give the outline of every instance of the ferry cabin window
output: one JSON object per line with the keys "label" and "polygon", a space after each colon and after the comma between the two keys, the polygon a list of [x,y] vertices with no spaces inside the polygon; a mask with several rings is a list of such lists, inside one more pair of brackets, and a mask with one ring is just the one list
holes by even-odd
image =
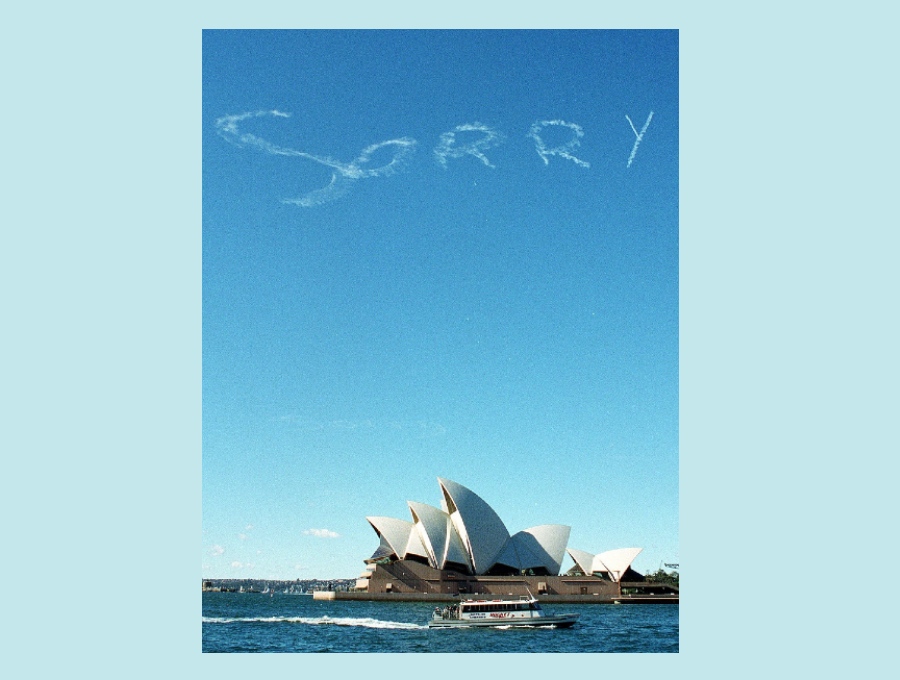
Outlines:
{"label": "ferry cabin window", "polygon": [[485,613],[505,611],[516,611],[539,610],[540,606],[535,603],[526,603],[485,604],[474,604],[465,606],[465,611],[471,613]]}

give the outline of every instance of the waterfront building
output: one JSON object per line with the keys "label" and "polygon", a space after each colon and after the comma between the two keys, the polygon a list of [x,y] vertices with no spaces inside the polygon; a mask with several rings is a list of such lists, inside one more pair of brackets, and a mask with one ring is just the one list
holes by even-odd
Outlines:
{"label": "waterfront building", "polygon": [[596,601],[617,601],[627,597],[677,599],[677,587],[647,583],[643,576],[631,569],[631,564],[642,548],[625,548],[594,554],[574,549],[567,549],[575,564],[566,574],[560,575],[571,528],[565,525],[551,524],[538,525],[512,534],[491,506],[471,490],[452,480],[438,478],[441,495],[440,507],[409,501],[410,520],[377,516],[366,518],[380,539],[379,547],[366,561],[366,568],[356,581],[357,592],[380,597],[404,596],[408,599],[426,599],[464,594],[525,595],[530,592],[550,598],[581,598]]}

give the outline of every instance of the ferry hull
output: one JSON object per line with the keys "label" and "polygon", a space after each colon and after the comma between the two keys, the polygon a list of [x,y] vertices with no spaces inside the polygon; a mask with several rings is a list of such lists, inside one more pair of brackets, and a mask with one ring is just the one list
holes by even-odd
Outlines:
{"label": "ferry hull", "polygon": [[528,618],[484,619],[441,619],[435,618],[428,622],[428,627],[439,628],[480,627],[544,627],[567,628],[573,626],[578,619],[578,615],[569,615],[567,616],[547,616]]}

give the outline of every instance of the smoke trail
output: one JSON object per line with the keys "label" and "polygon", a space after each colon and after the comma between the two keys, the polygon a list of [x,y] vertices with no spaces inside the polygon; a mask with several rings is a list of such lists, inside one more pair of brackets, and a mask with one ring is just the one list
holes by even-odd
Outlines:
{"label": "smoke trail", "polygon": [[627,167],[630,167],[635,157],[639,145],[648,127],[653,116],[653,112],[651,110],[646,122],[640,132],[639,134],[628,115],[625,116],[629,123],[636,137],[636,141],[635,142],[627,163]]}
{"label": "smoke trail", "polygon": [[[505,138],[500,132],[478,122],[459,125],[452,130],[440,135],[440,144],[433,150],[437,160],[443,167],[447,168],[447,158],[460,158],[466,155],[471,155],[481,160],[483,164],[491,168],[496,168],[481,151],[501,144]],[[483,132],[485,136],[468,144],[457,145],[457,132]]]}
{"label": "smoke trail", "polygon": [[[589,168],[590,164],[569,153],[580,145],[580,139],[585,135],[580,125],[560,120],[536,121],[531,127],[528,136],[534,139],[537,152],[547,166],[549,162],[549,156],[556,155],[572,161],[581,167]],[[574,134],[573,138],[564,145],[548,148],[540,134],[541,129],[550,125],[566,127],[572,130]]]}
{"label": "smoke trail", "polygon": [[[356,159],[349,163],[343,163],[327,156],[321,156],[273,144],[250,133],[241,133],[238,124],[248,119],[269,116],[286,118],[292,115],[276,110],[251,112],[219,118],[215,123],[218,134],[230,143],[240,147],[250,147],[271,155],[304,158],[324,165],[335,171],[329,184],[323,188],[312,191],[299,198],[283,199],[284,203],[308,207],[322,204],[336,199],[345,194],[356,180],[365,178],[385,176],[395,173],[401,168],[413,152],[417,143],[414,139],[405,137],[373,144],[365,148]],[[371,162],[373,156],[379,149],[395,146],[394,156],[384,165],[371,169],[364,167]]]}

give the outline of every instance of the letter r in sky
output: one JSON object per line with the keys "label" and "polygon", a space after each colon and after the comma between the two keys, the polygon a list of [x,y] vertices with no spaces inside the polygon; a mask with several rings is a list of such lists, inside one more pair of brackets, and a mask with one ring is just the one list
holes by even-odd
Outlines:
{"label": "letter r in sky", "polygon": [[[528,134],[535,142],[536,151],[543,160],[545,165],[549,165],[549,156],[557,155],[572,161],[581,167],[589,168],[591,164],[574,156],[571,151],[580,146],[580,139],[585,135],[580,125],[560,120],[548,120],[544,121],[538,121],[533,124]],[[573,132],[573,137],[563,145],[548,148],[540,133],[543,128],[549,126],[556,126],[570,128]]]}
{"label": "letter r in sky", "polygon": [[[440,142],[434,151],[437,160],[443,167],[447,168],[447,158],[460,158],[466,155],[471,155],[481,160],[483,164],[491,168],[495,167],[482,152],[503,142],[503,136],[488,126],[477,122],[459,125],[452,130],[441,134]],[[467,144],[457,144],[456,132],[482,132],[486,136],[475,139]]]}

